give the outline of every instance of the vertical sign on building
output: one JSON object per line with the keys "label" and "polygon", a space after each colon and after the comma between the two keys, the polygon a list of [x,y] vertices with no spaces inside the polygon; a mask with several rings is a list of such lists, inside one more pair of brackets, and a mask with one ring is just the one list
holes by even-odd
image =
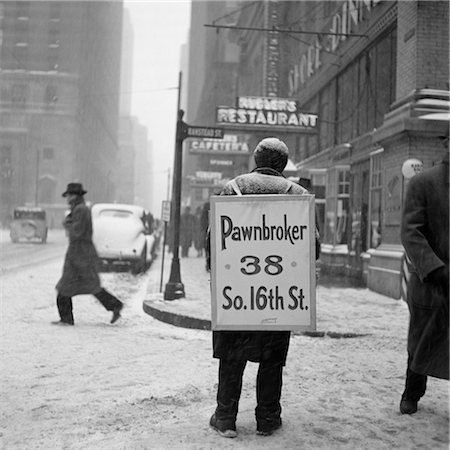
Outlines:
{"label": "vertical sign on building", "polygon": [[[265,77],[265,89],[267,97],[277,97],[278,93],[279,53],[279,32],[274,30],[268,32],[266,36],[265,69],[266,76]],[[268,28],[273,29],[278,27],[278,6],[276,1],[269,1],[267,7],[267,22]]]}
{"label": "vertical sign on building", "polygon": [[315,280],[315,248],[314,195],[245,195],[241,196],[211,196],[211,274],[212,330],[281,330],[314,331],[316,327]]}

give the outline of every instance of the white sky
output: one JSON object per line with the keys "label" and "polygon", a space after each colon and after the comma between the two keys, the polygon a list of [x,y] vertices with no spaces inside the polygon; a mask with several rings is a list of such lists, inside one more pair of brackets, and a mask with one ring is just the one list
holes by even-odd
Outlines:
{"label": "white sky", "polygon": [[154,188],[152,212],[159,218],[162,200],[167,199],[168,181],[168,170],[170,166],[172,173],[178,91],[177,90],[181,56],[181,46],[187,42],[190,20],[191,0],[125,0],[124,7],[129,10],[134,36],[132,113],[148,130],[148,137],[153,145]]}

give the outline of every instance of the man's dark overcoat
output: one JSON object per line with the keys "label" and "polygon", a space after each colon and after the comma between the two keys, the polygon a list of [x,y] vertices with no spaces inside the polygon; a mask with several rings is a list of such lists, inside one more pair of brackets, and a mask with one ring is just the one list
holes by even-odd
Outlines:
{"label": "man's dark overcoat", "polygon": [[69,244],[65,258],[62,277],[56,285],[56,289],[60,295],[70,297],[83,294],[94,294],[100,291],[101,287],[97,270],[98,258],[95,248],[92,241],[92,226],[91,211],[86,205],[83,198],[79,197],[71,207],[71,211],[64,221],[64,225],[68,234]]}
{"label": "man's dark overcoat", "polygon": [[[289,345],[290,331],[213,331],[213,357],[230,360],[248,360],[254,362],[259,362],[262,354],[266,355],[277,354],[279,360],[285,364]],[[307,194],[307,190],[287,179],[283,175],[271,168],[257,168],[253,172],[239,176],[234,179],[243,195],[248,194]],[[220,195],[237,195],[232,186],[229,182],[224,188]]]}
{"label": "man's dark overcoat", "polygon": [[448,291],[427,281],[427,276],[434,270],[449,265],[449,170],[448,157],[440,164],[415,176],[410,180],[404,206],[401,234],[402,243],[411,262],[410,269],[412,273],[408,285],[407,301],[410,312],[410,322],[408,336],[408,353],[411,358],[410,369],[417,373],[447,379],[449,378],[449,304]]}

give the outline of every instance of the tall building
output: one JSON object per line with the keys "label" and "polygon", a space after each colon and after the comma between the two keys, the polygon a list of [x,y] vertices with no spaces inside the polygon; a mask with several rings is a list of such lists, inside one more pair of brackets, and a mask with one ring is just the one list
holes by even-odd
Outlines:
{"label": "tall building", "polygon": [[52,225],[59,225],[64,204],[61,194],[69,181],[81,181],[88,191],[88,199],[93,202],[112,201],[118,188],[117,171],[119,100],[122,18],[123,2],[74,2],[52,1],[34,2],[28,1],[8,2],[0,2],[0,86],[0,220],[5,223],[16,205],[38,205],[46,208]]}
{"label": "tall building", "polygon": [[[410,177],[422,167],[427,168],[438,162],[445,152],[441,136],[448,133],[450,116],[449,72],[449,3],[445,1],[391,1],[369,0],[309,1],[264,1],[242,2],[226,14],[217,12],[218,3],[225,7],[229,2],[201,2],[202,20],[217,27],[210,35],[202,34],[204,59],[201,65],[194,57],[189,59],[194,71],[203,71],[203,75],[190,76],[190,80],[199,80],[203,89],[189,104],[203,125],[213,125],[248,134],[250,151],[259,137],[275,135],[287,142],[296,169],[293,173],[297,182],[302,177],[316,196],[317,221],[323,241],[321,260],[324,273],[352,278],[383,294],[399,298],[401,290],[401,269],[404,252],[400,242],[400,224],[403,200]],[[215,69],[225,57],[218,49],[226,47],[228,41],[239,45],[239,53],[231,74]]]}
{"label": "tall building", "polygon": [[[238,92],[236,83],[239,59],[239,46],[229,38],[229,33],[226,29],[219,32],[203,25],[212,23],[215,19],[223,17],[222,23],[229,25],[235,24],[238,16],[235,12],[242,2],[236,1],[193,1],[192,6],[189,40],[189,64],[186,115],[184,119],[190,125],[215,127],[215,107],[235,101]],[[227,180],[249,169],[250,160],[249,143],[250,136],[246,133],[229,130],[221,140],[187,138],[184,142],[183,183],[183,203],[190,206],[194,210],[209,200],[210,195],[216,193]]]}

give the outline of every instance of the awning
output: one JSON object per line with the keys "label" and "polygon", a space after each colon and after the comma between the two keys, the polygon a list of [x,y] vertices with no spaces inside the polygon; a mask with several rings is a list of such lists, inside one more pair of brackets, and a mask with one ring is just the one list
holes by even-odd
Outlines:
{"label": "awning", "polygon": [[296,174],[298,173],[298,169],[297,168],[291,159],[288,159],[287,165],[286,166],[283,172],[286,173],[292,173]]}

